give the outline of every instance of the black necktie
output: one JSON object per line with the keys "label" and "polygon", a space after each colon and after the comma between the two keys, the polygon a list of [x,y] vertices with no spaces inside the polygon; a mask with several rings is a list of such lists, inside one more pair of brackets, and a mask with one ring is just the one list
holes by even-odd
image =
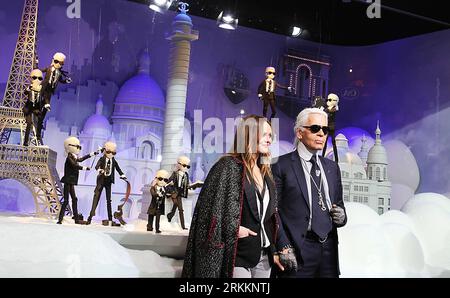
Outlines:
{"label": "black necktie", "polygon": [[53,89],[55,85],[55,83],[56,69],[52,71],[50,79],[50,84]]}
{"label": "black necktie", "polygon": [[[323,187],[321,187],[320,177],[320,171],[316,159],[316,155],[313,155],[310,161],[312,164],[310,175],[311,175],[311,203],[312,217],[311,228],[321,239],[325,239],[332,228],[330,216],[327,208],[326,207],[326,200]],[[319,190],[321,191],[322,199],[324,205],[327,210],[322,210],[319,204]],[[316,175],[317,172],[319,175]]]}

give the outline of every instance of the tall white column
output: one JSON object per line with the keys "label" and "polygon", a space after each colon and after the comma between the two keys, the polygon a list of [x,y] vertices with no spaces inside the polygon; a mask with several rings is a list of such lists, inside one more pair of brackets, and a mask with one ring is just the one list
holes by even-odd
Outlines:
{"label": "tall white column", "polygon": [[174,19],[172,24],[173,28],[172,33],[167,38],[170,42],[169,65],[167,89],[165,118],[162,151],[162,157],[161,168],[166,170],[171,171],[179,155],[182,154],[183,143],[184,119],[186,107],[186,99],[189,69],[191,42],[198,39],[198,31],[192,30],[192,20],[186,13],[186,6],[180,5],[180,11]]}

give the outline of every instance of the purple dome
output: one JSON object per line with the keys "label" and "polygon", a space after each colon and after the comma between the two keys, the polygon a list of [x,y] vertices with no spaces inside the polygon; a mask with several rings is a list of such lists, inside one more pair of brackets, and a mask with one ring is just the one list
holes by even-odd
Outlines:
{"label": "purple dome", "polygon": [[163,92],[159,86],[147,73],[141,73],[126,81],[120,89],[115,101],[116,104],[137,104],[150,106],[154,107],[165,108],[165,102]]}

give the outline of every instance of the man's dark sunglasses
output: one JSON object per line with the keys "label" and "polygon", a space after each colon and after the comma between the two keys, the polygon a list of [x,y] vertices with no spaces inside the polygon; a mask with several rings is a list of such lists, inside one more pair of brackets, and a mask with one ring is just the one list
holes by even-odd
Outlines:
{"label": "man's dark sunglasses", "polygon": [[43,80],[43,77],[33,76],[32,75],[32,80],[36,80],[37,79],[41,81]]}
{"label": "man's dark sunglasses", "polygon": [[184,167],[188,168],[189,170],[190,166],[190,165],[183,164],[181,163],[177,163]]}
{"label": "man's dark sunglasses", "polygon": [[163,181],[167,183],[168,181],[169,183],[169,179],[160,177],[156,177],[156,179],[160,180],[158,181]]}
{"label": "man's dark sunglasses", "polygon": [[267,74],[271,74],[275,75],[277,73],[273,72],[267,72]]}
{"label": "man's dark sunglasses", "polygon": [[116,153],[117,152],[113,151],[106,150],[106,152],[105,150],[106,154],[111,154],[116,155]]}
{"label": "man's dark sunglasses", "polygon": [[76,148],[81,150],[82,148],[82,146],[78,145],[68,144],[69,146],[76,147]]}
{"label": "man's dark sunglasses", "polygon": [[307,128],[313,133],[318,133],[321,129],[325,135],[329,133],[330,129],[328,126],[312,125],[310,126],[304,126],[302,127]]}
{"label": "man's dark sunglasses", "polygon": [[55,59],[55,60],[52,61],[56,64],[64,65],[64,62],[60,61]]}

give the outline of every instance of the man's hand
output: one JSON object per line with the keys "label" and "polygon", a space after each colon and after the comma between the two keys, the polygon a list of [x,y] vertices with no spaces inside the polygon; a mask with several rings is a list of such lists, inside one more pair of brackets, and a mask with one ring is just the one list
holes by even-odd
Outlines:
{"label": "man's hand", "polygon": [[90,171],[88,170],[92,169],[89,167],[84,166],[83,169],[84,170]]}
{"label": "man's hand", "polygon": [[125,175],[121,175],[120,178],[120,179],[127,180],[127,177]]}
{"label": "man's hand", "polygon": [[51,111],[51,107],[50,104],[45,104],[44,106],[45,110],[46,108],[48,112],[49,111],[50,112]]}
{"label": "man's hand", "polygon": [[278,259],[277,261],[274,257],[274,261],[281,270],[282,271],[290,271],[292,270],[297,271],[298,265],[297,267],[297,262],[295,254],[293,248],[286,248],[277,255]]}
{"label": "man's hand", "polygon": [[102,169],[98,169],[98,174],[101,175],[105,173],[106,172]]}
{"label": "man's hand", "polygon": [[259,99],[263,100],[262,99],[262,94],[258,94]]}
{"label": "man's hand", "polygon": [[255,236],[258,234],[253,231],[245,227],[241,226],[239,228],[238,238],[244,238],[250,236]]}
{"label": "man's hand", "polygon": [[331,212],[332,219],[335,224],[340,225],[344,223],[345,219],[345,213],[343,209],[335,204],[333,204],[331,209],[330,210],[330,214]]}

